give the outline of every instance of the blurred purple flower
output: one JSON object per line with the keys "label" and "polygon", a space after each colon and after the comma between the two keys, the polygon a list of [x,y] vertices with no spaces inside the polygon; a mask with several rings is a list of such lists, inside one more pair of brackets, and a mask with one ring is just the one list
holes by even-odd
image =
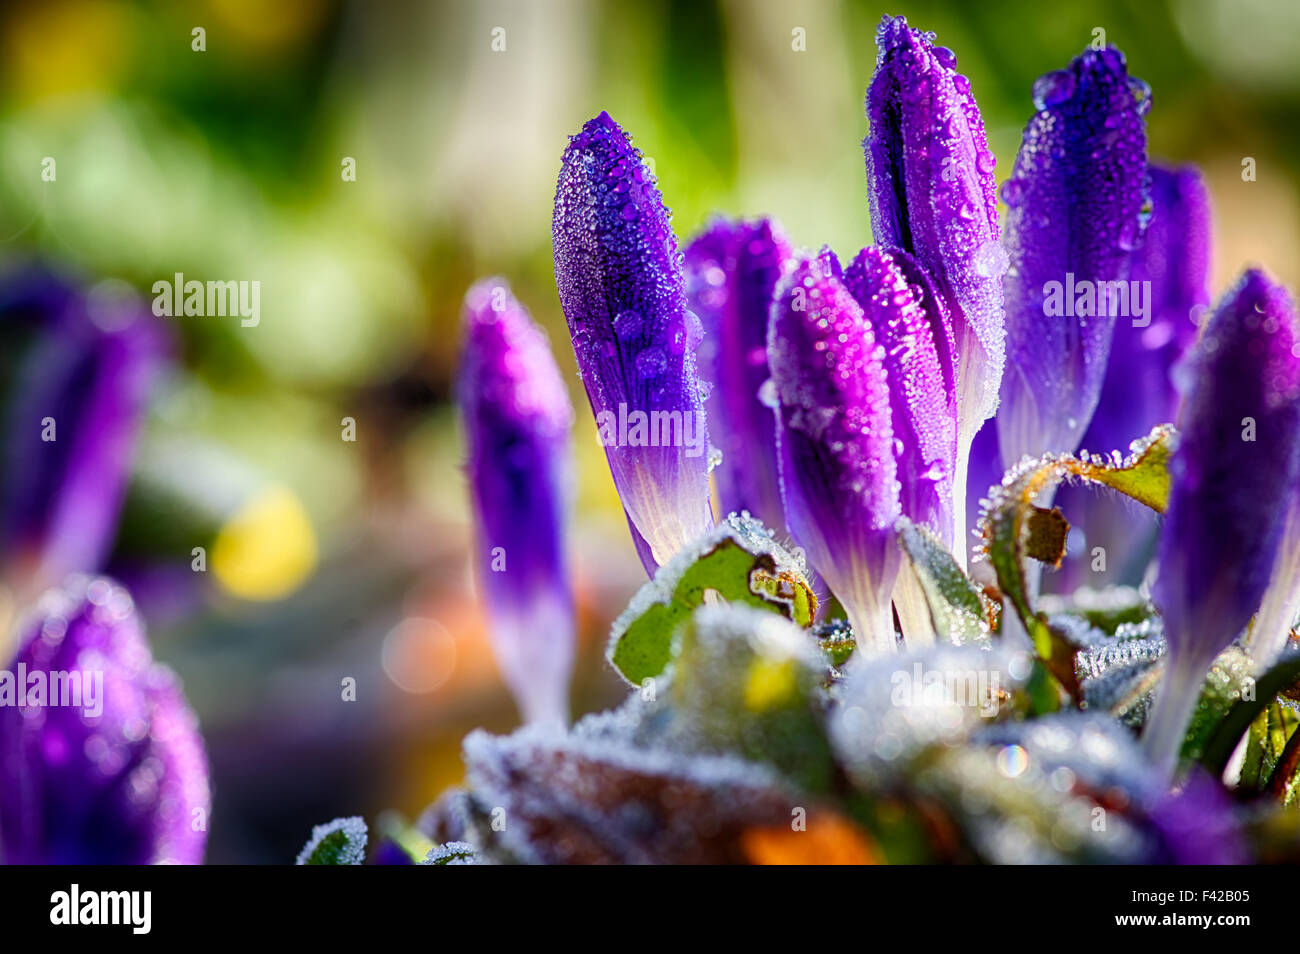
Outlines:
{"label": "blurred purple flower", "polygon": [[[956,351],[954,364],[958,438],[954,485],[958,525],[964,525],[967,461],[971,442],[983,422],[996,410],[1005,357],[1002,279],[1008,261],[999,243],[994,173],[996,158],[987,146],[982,118],[966,77],[956,72],[956,57],[950,49],[934,46],[934,34],[909,28],[905,18],[885,16],[877,31],[878,58],[865,103],[871,131],[864,143],[874,242],[909,253],[929,275],[950,313]],[[953,541],[959,558],[964,562],[965,534],[960,532]]]}
{"label": "blurred purple flower", "polygon": [[106,284],[86,294],[72,294],[65,285],[36,282],[13,302],[21,312],[23,302],[41,312],[35,335],[18,368],[7,417],[6,452],[0,547],[6,574],[23,596],[32,596],[74,571],[93,571],[101,565],[113,541],[130,471],[136,440],[153,388],[169,352],[165,330],[138,300]]}
{"label": "blurred purple flower", "polygon": [[1192,771],[1180,791],[1165,792],[1150,810],[1150,817],[1162,837],[1164,854],[1150,861],[1154,864],[1205,865],[1242,865],[1251,863],[1249,847],[1233,807],[1232,800],[1220,782],[1198,767]]}
{"label": "blurred purple flower", "polygon": [[[48,591],[38,604],[7,673],[12,674],[12,682],[0,681],[0,693],[26,691],[26,706],[16,705],[17,697],[0,706],[0,853],[6,862],[22,864],[92,864],[201,863],[210,811],[207,762],[195,719],[171,670],[154,662],[128,592],[105,578],[72,577],[62,589]],[[82,693],[56,699],[56,685],[67,691],[79,684]],[[38,684],[49,687],[41,705],[33,694]]]}
{"label": "blurred purple flower", "polygon": [[748,511],[771,529],[786,530],[776,458],[775,420],[767,383],[770,378],[766,349],[767,327],[775,290],[784,269],[792,264],[792,251],[777,223],[762,219],[751,222],[721,220],[714,223],[692,242],[684,255],[689,303],[702,320],[705,335],[700,354],[702,376],[712,385],[710,411],[713,435],[723,457],[713,473],[722,513]]}
{"label": "blurred purple flower", "polygon": [[496,658],[526,721],[560,723],[567,721],[567,695],[575,644],[572,598],[564,547],[564,533],[572,485],[570,470],[572,405],[545,336],[499,278],[474,284],[465,297],[464,340],[458,389],[468,448],[467,472],[478,533],[480,584],[484,591]]}
{"label": "blurred purple flower", "polygon": [[1241,631],[1259,607],[1278,552],[1285,514],[1300,474],[1300,335],[1294,303],[1283,289],[1258,270],[1248,270],[1218,306],[1182,369],[1185,398],[1180,417],[1180,445],[1171,463],[1172,489],[1159,544],[1159,569],[1152,596],[1164,619],[1169,650],[1164,677],[1145,732],[1148,746],[1162,768],[1173,769],[1189,715],[1197,701],[1202,681],[1214,659]]}
{"label": "blurred purple flower", "polygon": [[1119,305],[1097,301],[1105,284],[1129,279],[1129,256],[1141,240],[1147,206],[1145,117],[1151,98],[1145,83],[1128,75],[1124,56],[1114,47],[1083,52],[1065,69],[1043,75],[1034,84],[1033,97],[1037,112],[1026,127],[1012,177],[1002,186],[1002,198],[1008,207],[1006,245],[1011,265],[1005,281],[1008,368],[1003,380],[997,423],[1002,464],[1010,466],[1026,455],[1075,451],[1097,405]]}
{"label": "blurred purple flower", "polygon": [[844,285],[838,263],[828,250],[817,258],[803,258],[779,286],[770,324],[768,350],[778,406],[778,454],[787,522],[791,532],[845,608],[861,647],[889,653],[896,648],[890,598],[901,559],[893,525],[901,513],[890,392],[882,349],[861,306]]}
{"label": "blurred purple flower", "polygon": [[[1195,342],[1198,323],[1209,303],[1210,235],[1211,228],[1209,198],[1202,176],[1194,167],[1169,168],[1152,164],[1149,169],[1153,209],[1143,243],[1132,255],[1130,281],[1150,283],[1148,322],[1120,320],[1116,323],[1109,361],[1097,408],[1080,446],[1094,453],[1126,451],[1132,441],[1146,435],[1155,426],[1176,419],[1179,399],[1171,374],[1175,364]],[[1068,558],[1055,579],[1058,590],[1067,591],[1085,582],[1098,586],[1109,581],[1137,584],[1152,553],[1157,519],[1148,509],[1083,488],[1061,486],[1055,499],[1068,518],[1086,532],[1087,549]],[[1098,569],[1091,552],[1100,545],[1106,556],[1105,570]]]}
{"label": "blurred purple flower", "polygon": [[650,574],[713,524],[709,496],[707,429],[694,355],[703,334],[699,318],[687,308],[679,254],[661,194],[629,137],[604,111],[572,138],[563,158],[555,198],[553,240],[556,282],[582,376],[614,480],[643,563]]}

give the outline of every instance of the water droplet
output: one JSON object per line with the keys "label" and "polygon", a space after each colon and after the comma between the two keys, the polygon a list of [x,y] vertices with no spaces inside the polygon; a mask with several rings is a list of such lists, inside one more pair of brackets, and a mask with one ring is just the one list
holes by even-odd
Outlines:
{"label": "water droplet", "polygon": [[933,55],[937,63],[942,67],[946,69],[952,69],[956,67],[957,61],[956,54],[949,48],[941,46],[933,48]]}
{"label": "water droplet", "polygon": [[777,389],[774,380],[768,377],[760,386],[757,392],[757,397],[760,403],[767,407],[775,409],[779,406],[779,401]]}
{"label": "water droplet", "polygon": [[1138,77],[1129,77],[1128,85],[1138,109],[1139,115],[1145,116],[1149,112],[1151,104],[1151,90],[1149,85]]}
{"label": "water droplet", "polygon": [[618,338],[625,341],[634,337],[640,333],[643,323],[640,314],[634,310],[621,311],[615,318],[613,324],[614,331]]}
{"label": "water droplet", "polygon": [[623,206],[620,213],[622,218],[627,221],[630,221],[636,218],[638,213],[634,203],[629,202]]}
{"label": "water droplet", "polygon": [[1072,97],[1075,91],[1076,83],[1074,74],[1066,69],[1047,73],[1039,77],[1033,85],[1032,97],[1036,108],[1041,110],[1064,103]]}
{"label": "water droplet", "polygon": [[973,261],[976,273],[982,277],[996,279],[1005,274],[1009,263],[1009,259],[1006,252],[997,241],[988,241],[976,250]]}
{"label": "water droplet", "polygon": [[1136,246],[1141,227],[1137,218],[1130,218],[1123,223],[1120,230],[1118,238],[1118,244],[1121,249],[1125,251],[1132,251]]}
{"label": "water droplet", "polygon": [[667,359],[662,348],[652,346],[642,351],[635,359],[635,365],[640,376],[647,379],[657,377],[665,371],[667,364]]}
{"label": "water droplet", "polygon": [[1013,208],[1017,206],[1022,202],[1025,192],[1025,187],[1023,181],[1014,177],[1005,181],[1001,188],[1001,198],[1006,205]]}

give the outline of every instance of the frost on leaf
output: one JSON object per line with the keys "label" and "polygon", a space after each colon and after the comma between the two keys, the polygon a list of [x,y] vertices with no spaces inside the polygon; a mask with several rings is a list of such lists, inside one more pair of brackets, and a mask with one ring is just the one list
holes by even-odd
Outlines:
{"label": "frost on leaf", "polygon": [[1169,425],[1158,425],[1146,437],[1132,443],[1129,457],[1060,454],[1049,454],[1037,459],[1025,458],[1007,472],[1000,486],[994,488],[981,514],[974,558],[992,564],[1001,592],[1010,603],[1048,669],[1076,700],[1080,694],[1073,664],[1074,647],[1050,626],[1044,613],[1031,605],[1031,590],[1026,579],[1025,560],[1060,555],[1052,551],[1061,535],[1064,518],[1051,517],[1034,503],[1041,493],[1070,478],[1116,490],[1159,512],[1163,512],[1170,490],[1169,462],[1177,432]]}
{"label": "frost on leaf", "polygon": [[877,659],[856,667],[837,688],[837,709],[831,720],[831,739],[840,762],[860,788],[867,790],[887,789],[899,783],[917,758],[932,746],[959,744],[981,725],[1015,709],[1032,666],[1028,656],[1001,648],[987,649],[940,645],[913,652]]}
{"label": "frost on leaf", "polygon": [[824,703],[819,691],[828,669],[807,632],[774,614],[745,606],[701,606],[679,631],[679,647],[672,667],[669,693],[675,724],[675,741],[695,750],[737,753],[774,766],[805,790],[817,792],[828,790],[835,770],[822,718]]}
{"label": "frost on leaf", "polygon": [[661,674],[671,659],[673,634],[694,608],[702,604],[710,591],[725,600],[769,610],[806,627],[811,625],[817,604],[801,559],[777,544],[762,524],[745,514],[734,514],[694,542],[656,572],[655,578],[642,588],[613,626],[607,653],[610,663],[633,686]]}
{"label": "frost on leaf", "polygon": [[[477,731],[465,739],[464,754],[475,816],[471,841],[492,860],[531,863],[738,863],[747,860],[741,834],[752,828],[790,824],[793,808],[809,804],[805,796],[796,795],[773,771],[731,755],[689,754],[629,744],[620,734],[611,734],[605,716],[599,716],[590,735],[584,719],[569,733],[529,726],[503,738]],[[808,808],[810,823],[818,810]]]}
{"label": "frost on leaf", "polygon": [[471,865],[477,863],[473,846],[465,842],[454,841],[442,844],[431,849],[424,860],[419,863],[425,865]]}
{"label": "frost on leaf", "polygon": [[997,864],[1110,863],[1141,863],[1162,860],[1162,839],[1149,817],[1164,789],[1129,731],[1101,714],[1063,713],[1028,721],[999,723],[975,734],[966,746],[940,749],[931,765],[915,779],[920,792],[943,803],[956,818],[978,860]]}
{"label": "frost on leaf", "polygon": [[297,857],[296,865],[359,865],[363,863],[368,834],[366,823],[360,816],[355,816],[336,819],[313,828],[311,837]]}

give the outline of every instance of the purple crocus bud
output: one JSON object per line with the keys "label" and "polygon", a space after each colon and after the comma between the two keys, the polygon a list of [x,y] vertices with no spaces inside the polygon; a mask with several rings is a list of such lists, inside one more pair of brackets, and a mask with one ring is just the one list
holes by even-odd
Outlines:
{"label": "purple crocus bud", "polygon": [[748,511],[771,529],[785,530],[776,457],[775,421],[766,384],[770,377],[766,349],[767,327],[776,286],[784,269],[792,264],[792,251],[778,225],[766,218],[751,222],[718,220],[691,243],[684,255],[689,304],[702,320],[705,334],[700,354],[702,376],[713,385],[709,401],[714,437],[722,457],[713,474],[722,513]]}
{"label": "purple crocus bud", "polygon": [[1001,459],[1008,467],[1027,455],[1075,451],[1097,405],[1117,314],[1133,312],[1128,269],[1131,252],[1140,244],[1147,206],[1145,116],[1151,99],[1145,83],[1129,76],[1123,55],[1117,49],[1086,50],[1065,69],[1046,74],[1035,82],[1032,94],[1037,111],[1025,129],[1012,178],[1003,185],[1002,196],[1008,207],[1006,245],[1011,265],[1005,281],[1008,370],[1004,377],[997,420]]}
{"label": "purple crocus bud", "polygon": [[562,723],[568,719],[567,693],[575,646],[573,607],[563,540],[571,487],[570,460],[571,402],[545,336],[500,279],[488,279],[475,284],[465,296],[464,340],[458,389],[468,447],[467,471],[478,534],[480,584],[485,595],[495,655],[526,722]]}
{"label": "purple crocus bud", "polygon": [[210,811],[207,763],[196,720],[170,670],[154,662],[128,592],[105,578],[72,577],[62,589],[46,591],[26,628],[16,657],[0,675],[0,853],[6,862],[24,864],[196,864],[202,862]]}
{"label": "purple crocus bud", "polygon": [[[956,71],[956,57],[950,49],[934,46],[934,35],[908,27],[906,18],[885,16],[877,31],[878,63],[865,100],[871,134],[864,140],[873,236],[878,244],[908,252],[928,272],[950,313],[956,348],[955,374],[959,445],[953,482],[958,526],[964,525],[967,456],[975,433],[996,408],[1004,361],[1003,277],[1008,261],[1000,245],[994,174],[996,159],[987,146],[983,122],[967,78]],[[964,563],[965,533],[958,533],[954,542],[959,559]]]}
{"label": "purple crocus bud", "polygon": [[1159,570],[1151,595],[1164,620],[1169,650],[1164,678],[1145,732],[1148,746],[1163,768],[1173,769],[1185,728],[1205,675],[1216,656],[1239,634],[1259,606],[1278,552],[1285,510],[1300,472],[1300,336],[1295,307],[1287,293],[1260,271],[1250,269],[1217,307],[1180,374],[1186,381],[1179,447],[1171,463],[1172,489],[1158,550]]}
{"label": "purple crocus bud", "polygon": [[893,528],[901,512],[889,385],[882,348],[860,305],[841,282],[839,265],[828,250],[817,258],[803,258],[779,286],[769,328],[768,353],[777,401],[778,456],[787,522],[793,536],[845,608],[861,648],[872,647],[879,653],[896,649],[890,597],[901,559]]}
{"label": "purple crocus bud", "polygon": [[[1130,287],[1141,303],[1130,318],[1117,318],[1107,368],[1097,407],[1079,446],[1097,454],[1123,450],[1158,424],[1175,421],[1180,398],[1171,375],[1175,364],[1194,343],[1200,318],[1210,301],[1209,286],[1211,221],[1208,192],[1200,173],[1193,167],[1170,168],[1153,164],[1149,168],[1152,214],[1141,246],[1132,253]],[[1157,522],[1154,513],[1085,488],[1062,486],[1057,492],[1056,503],[1086,535],[1086,548],[1068,558],[1054,581],[1062,592],[1086,582],[1096,585],[1110,580],[1137,584],[1150,557]],[[1104,571],[1095,557],[1099,546],[1106,558]]]}
{"label": "purple crocus bud", "polygon": [[8,421],[0,550],[4,555],[5,573],[23,596],[33,597],[71,572],[97,570],[113,542],[139,429],[167,352],[165,331],[135,299],[94,293],[63,299],[65,305],[43,323],[18,369]]}
{"label": "purple crocus bud", "polygon": [[642,560],[650,574],[713,524],[709,495],[707,430],[694,356],[703,335],[699,318],[688,309],[676,241],[661,194],[629,137],[604,111],[569,140],[558,179],[553,220],[555,278],[583,380],[612,473]]}
{"label": "purple crocus bud", "polygon": [[914,522],[926,524],[949,545],[953,538],[953,506],[952,483],[957,441],[956,398],[953,389],[952,338],[946,310],[934,293],[923,270],[906,253],[871,247],[862,249],[844,273],[844,285],[853,294],[872,328],[874,339],[883,350],[883,362],[890,393],[891,421],[895,442],[901,509]]}

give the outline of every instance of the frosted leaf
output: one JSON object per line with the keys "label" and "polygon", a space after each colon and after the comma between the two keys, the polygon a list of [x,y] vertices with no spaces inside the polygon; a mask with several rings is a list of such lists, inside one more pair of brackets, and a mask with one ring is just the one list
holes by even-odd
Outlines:
{"label": "frosted leaf", "polygon": [[505,737],[493,737],[480,730],[465,738],[464,756],[477,819],[474,841],[489,858],[534,863],[733,863],[745,860],[739,837],[754,826],[789,826],[792,808],[806,804],[806,796],[795,795],[771,770],[734,756],[684,754],[657,747],[638,747],[607,736],[609,722],[598,720],[570,733],[532,725]]}
{"label": "frosted leaf", "polygon": [[1108,719],[1074,714],[999,724],[977,734],[968,745],[944,750],[914,778],[916,789],[948,806],[980,861],[999,864],[1138,863],[1159,858],[1161,841],[1143,813],[1157,792],[1150,785],[1154,779],[1129,732]]}
{"label": "frosted leaf", "polygon": [[419,864],[428,865],[472,865],[477,863],[475,851],[472,845],[461,841],[455,841],[442,844],[431,849],[424,860]]}
{"label": "frosted leaf", "polygon": [[295,860],[297,865],[359,865],[363,863],[368,836],[368,830],[364,819],[358,816],[337,818],[327,823],[314,827],[310,838]]}
{"label": "frosted leaf", "polygon": [[831,740],[841,763],[858,783],[868,788],[890,784],[904,771],[913,757],[933,744],[957,745],[983,723],[1011,707],[1014,693],[1024,685],[1033,665],[1027,655],[1000,647],[986,649],[976,645],[940,645],[896,656],[848,663],[846,679],[835,686],[839,705],[830,722]]}

